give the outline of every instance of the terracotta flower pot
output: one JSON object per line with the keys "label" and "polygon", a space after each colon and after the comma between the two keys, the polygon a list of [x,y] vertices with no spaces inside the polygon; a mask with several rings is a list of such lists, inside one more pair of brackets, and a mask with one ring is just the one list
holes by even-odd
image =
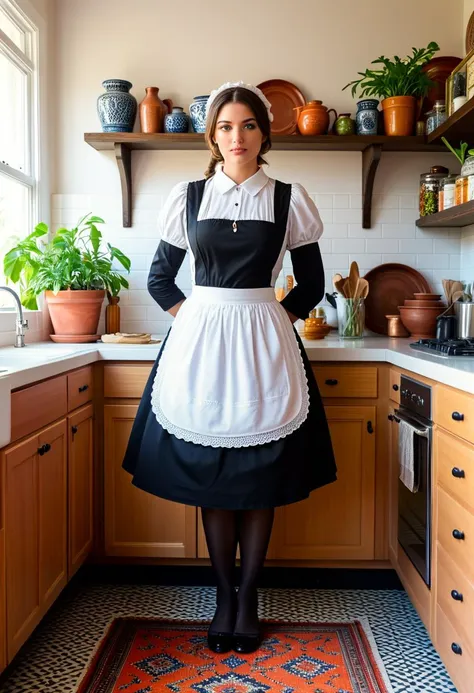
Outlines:
{"label": "terracotta flower pot", "polygon": [[381,105],[383,110],[385,131],[386,135],[395,136],[408,136],[414,134],[415,120],[415,115],[416,99],[411,96],[401,96],[397,97],[392,97],[382,100]]}
{"label": "terracotta flower pot", "polygon": [[96,335],[102,305],[105,295],[105,290],[62,290],[55,295],[52,291],[46,291],[45,296],[48,306],[51,319],[55,333],[59,335]]}

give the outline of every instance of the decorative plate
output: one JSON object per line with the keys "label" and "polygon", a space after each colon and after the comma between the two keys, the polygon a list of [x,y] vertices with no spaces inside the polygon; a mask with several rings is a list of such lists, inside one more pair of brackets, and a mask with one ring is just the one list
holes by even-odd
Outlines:
{"label": "decorative plate", "polygon": [[306,100],[301,91],[293,83],[279,79],[274,79],[265,81],[257,85],[261,90],[272,105],[271,110],[274,116],[274,120],[271,124],[271,134],[286,135],[296,134],[297,130],[297,112],[293,109],[298,106],[305,106]]}

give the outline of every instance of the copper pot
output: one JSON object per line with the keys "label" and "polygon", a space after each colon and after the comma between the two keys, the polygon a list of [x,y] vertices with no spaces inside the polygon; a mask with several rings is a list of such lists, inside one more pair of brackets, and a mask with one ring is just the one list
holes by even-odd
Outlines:
{"label": "copper pot", "polygon": [[388,327],[387,332],[389,337],[393,337],[400,338],[409,336],[409,333],[402,323],[400,315],[386,315],[388,322]]}
{"label": "copper pot", "polygon": [[329,115],[331,111],[334,113],[334,121],[337,117],[337,112],[333,109],[328,109],[318,100],[313,100],[308,102],[303,106],[297,107],[293,110],[297,111],[297,124],[300,134],[312,136],[327,134],[329,127],[330,117]]}

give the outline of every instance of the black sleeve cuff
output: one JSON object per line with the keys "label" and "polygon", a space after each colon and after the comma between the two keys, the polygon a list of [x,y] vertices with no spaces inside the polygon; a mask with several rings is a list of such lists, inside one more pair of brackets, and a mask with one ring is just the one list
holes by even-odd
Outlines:
{"label": "black sleeve cuff", "polygon": [[290,251],[295,279],[296,285],[281,302],[282,306],[288,311],[301,319],[307,319],[309,312],[323,299],[325,285],[324,270],[318,242],[302,246]]}
{"label": "black sleeve cuff", "polygon": [[186,250],[170,244],[165,241],[160,241],[151,266],[148,278],[148,291],[164,312],[186,298],[184,294],[175,283],[175,279],[186,254]]}

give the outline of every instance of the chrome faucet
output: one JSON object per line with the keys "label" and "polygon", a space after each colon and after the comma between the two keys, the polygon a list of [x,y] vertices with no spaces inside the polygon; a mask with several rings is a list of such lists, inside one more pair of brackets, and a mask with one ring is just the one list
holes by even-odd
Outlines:
{"label": "chrome faucet", "polygon": [[0,290],[4,290],[10,293],[14,298],[17,304],[16,332],[15,341],[14,347],[25,347],[24,335],[24,329],[28,329],[28,321],[23,319],[23,311],[20,299],[17,293],[12,289],[6,286],[0,286]]}

